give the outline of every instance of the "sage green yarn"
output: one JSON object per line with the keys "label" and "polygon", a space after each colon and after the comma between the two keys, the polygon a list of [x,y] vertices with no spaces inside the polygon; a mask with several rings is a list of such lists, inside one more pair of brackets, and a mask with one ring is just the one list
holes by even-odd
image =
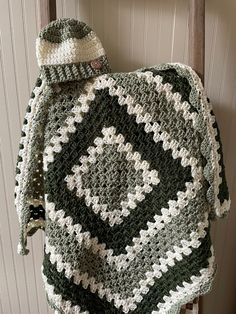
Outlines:
{"label": "sage green yarn", "polygon": [[86,23],[69,18],[61,18],[49,24],[44,28],[42,30],[39,34],[39,37],[45,40],[55,43],[60,43],[70,38],[74,38],[81,39],[88,35],[92,30]]}

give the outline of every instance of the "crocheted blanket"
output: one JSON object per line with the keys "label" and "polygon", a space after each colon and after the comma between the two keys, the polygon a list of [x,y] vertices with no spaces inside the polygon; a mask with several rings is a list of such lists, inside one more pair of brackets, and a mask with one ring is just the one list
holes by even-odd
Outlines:
{"label": "crocheted blanket", "polygon": [[[191,68],[182,64],[164,64],[142,69],[129,73],[108,73],[107,59],[103,50],[92,62],[84,61],[83,66],[60,59],[59,52],[61,44],[68,43],[68,26],[72,37],[80,30],[79,40],[85,40],[91,32],[84,25],[72,20],[62,20],[53,23],[41,33],[41,39],[48,48],[53,59],[55,44],[58,60],[48,65],[42,60],[40,75],[30,101],[24,123],[17,169],[16,201],[21,227],[19,253],[26,254],[26,238],[40,228],[45,228],[45,252],[42,273],[49,304],[59,313],[128,313],[137,314],[178,313],[182,305],[210,290],[216,267],[210,233],[211,220],[224,216],[229,209],[230,202],[225,177],[221,144],[214,114],[198,76]],[[60,29],[61,43],[55,43]],[[49,43],[44,40],[50,33]],[[75,42],[80,48],[82,43]],[[81,34],[81,25],[85,33]],[[45,53],[39,42],[39,48]]]}

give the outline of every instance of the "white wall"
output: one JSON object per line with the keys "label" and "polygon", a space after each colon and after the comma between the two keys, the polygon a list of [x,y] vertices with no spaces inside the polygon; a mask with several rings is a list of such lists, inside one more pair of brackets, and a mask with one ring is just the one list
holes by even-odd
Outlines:
{"label": "white wall", "polygon": [[[43,236],[39,233],[30,244],[30,255],[26,257],[17,256],[16,249],[18,234],[18,224],[13,203],[14,179],[15,164],[22,121],[30,92],[38,72],[35,57],[35,39],[38,32],[38,0],[0,0],[0,111],[0,233],[1,237],[0,248],[0,314],[49,314],[41,281],[40,272],[42,253]],[[234,193],[236,177],[235,147],[236,125],[236,37],[235,0],[206,0],[206,89],[213,104],[220,127],[224,150],[228,182],[230,186],[232,201],[231,213],[227,219],[217,222],[212,230],[219,267],[217,276],[212,293],[203,298],[203,314],[236,314],[235,296],[236,292],[236,252],[235,248],[236,234],[235,228],[236,210],[236,198]],[[76,17],[90,24],[98,34],[106,49],[114,71],[127,71],[157,63],[170,61],[187,62],[187,0],[57,0],[58,16]]]}

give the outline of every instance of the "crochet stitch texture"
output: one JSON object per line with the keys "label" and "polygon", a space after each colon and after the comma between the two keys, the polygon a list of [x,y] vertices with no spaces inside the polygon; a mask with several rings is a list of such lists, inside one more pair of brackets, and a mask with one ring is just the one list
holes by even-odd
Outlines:
{"label": "crochet stitch texture", "polygon": [[225,216],[229,209],[230,203],[224,170],[222,149],[215,117],[200,80],[196,73],[188,66],[181,64],[163,64],[127,73],[110,73],[105,51],[96,35],[86,24],[70,19],[61,19],[51,23],[41,31],[36,43],[40,74],[28,105],[23,127],[17,166],[15,201],[21,227],[19,253],[27,254],[26,239],[40,228],[45,229],[45,254],[42,269],[42,274],[49,304],[58,313],[90,313],[175,314],[179,312],[181,305],[210,290],[216,267],[210,233],[211,220]]}

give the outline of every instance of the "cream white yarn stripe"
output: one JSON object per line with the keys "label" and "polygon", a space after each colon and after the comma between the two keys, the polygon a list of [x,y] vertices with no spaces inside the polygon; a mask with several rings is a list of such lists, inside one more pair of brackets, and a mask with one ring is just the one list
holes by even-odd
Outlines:
{"label": "cream white yarn stripe", "polygon": [[[212,151],[211,156],[212,162],[212,166],[214,178],[212,184],[214,188],[214,208],[215,212],[218,217],[222,217],[225,212],[229,211],[231,202],[230,200],[224,200],[223,204],[221,204],[219,199],[218,197],[219,191],[219,187],[222,182],[222,178],[220,176],[221,170],[222,170],[219,162],[221,158],[221,155],[217,152],[220,147],[219,141],[218,143],[215,138],[218,134],[217,130],[213,127],[214,122],[215,124],[215,117],[211,115],[210,110],[213,108],[209,106],[208,102],[203,108],[205,108],[206,118],[210,121],[207,123],[207,127],[209,138],[211,139]],[[204,105],[202,99],[201,100],[202,105]]]}
{"label": "cream white yarn stripe", "polygon": [[162,278],[163,273],[167,272],[169,267],[173,267],[175,264],[175,260],[179,261],[182,260],[184,255],[188,256],[192,252],[191,248],[197,248],[202,243],[198,240],[205,237],[206,233],[204,229],[208,226],[208,215],[205,213],[205,221],[199,224],[199,231],[194,233],[193,233],[191,241],[184,240],[180,241],[183,247],[174,246],[173,252],[169,251],[166,252],[166,258],[160,258],[159,260],[160,264],[153,264],[152,267],[153,271],[147,272],[145,273],[146,279],[138,281],[137,288],[133,289],[133,296],[123,300],[118,292],[112,292],[111,288],[106,288],[104,282],[96,282],[96,278],[92,277],[89,277],[88,273],[81,273],[79,269],[73,269],[70,263],[63,261],[63,256],[55,252],[56,248],[50,245],[48,237],[45,240],[45,252],[50,255],[50,260],[53,265],[55,262],[58,272],[65,270],[65,276],[69,279],[73,277],[74,283],[78,285],[81,283],[84,289],[90,288],[91,292],[93,293],[97,292],[101,299],[104,295],[109,302],[114,298],[114,305],[118,308],[122,306],[124,313],[128,313],[130,310],[134,310],[137,306],[136,304],[141,302],[143,298],[142,295],[148,294],[149,286],[153,286],[155,282],[154,278]]}
{"label": "cream white yarn stripe", "polygon": [[100,41],[96,35],[92,30],[90,33],[81,39],[74,38],[70,38],[65,40],[60,43],[53,43],[44,39],[37,38],[36,43],[36,53],[39,66],[46,65],[54,65],[72,63],[87,62],[98,58],[106,54]]}
{"label": "cream white yarn stripe", "polygon": [[[142,160],[140,155],[137,151],[133,151],[133,147],[131,143],[124,143],[126,138],[121,134],[117,134],[116,127],[112,126],[107,128],[103,128],[101,132],[104,137],[97,137],[94,141],[95,146],[88,147],[88,156],[84,155],[80,157],[81,166],[75,165],[72,167],[73,175],[67,175],[66,180],[68,189],[72,191],[75,187],[77,191],[76,194],[79,197],[85,196],[85,202],[87,206],[93,205],[92,206],[93,211],[101,216],[102,220],[109,219],[109,225],[112,226],[123,222],[122,216],[127,217],[130,213],[130,209],[135,209],[137,206],[137,202],[141,201],[145,198],[145,194],[152,191],[152,185],[156,185],[160,182],[157,170],[149,170],[150,165],[146,160]],[[141,170],[142,172],[143,186],[136,185],[135,192],[127,194],[127,198],[121,202],[121,210],[118,209],[110,211],[107,204],[101,204],[98,196],[91,195],[91,190],[83,187],[83,175],[89,172],[89,166],[96,163],[97,155],[101,155],[104,149],[104,145],[115,145],[118,152],[123,152],[127,161],[133,161],[133,168],[137,171]]]}
{"label": "cream white yarn stripe", "polygon": [[208,260],[209,264],[208,268],[204,268],[200,270],[201,276],[191,276],[192,283],[182,282],[183,287],[179,286],[175,287],[177,291],[170,291],[170,296],[166,296],[163,298],[165,302],[157,304],[158,311],[152,311],[152,314],[165,314],[169,312],[175,305],[182,305],[187,303],[194,299],[194,298],[200,294],[208,292],[211,287],[212,282],[214,278],[215,268],[215,260],[213,247],[211,245],[211,250],[212,256]]}
{"label": "cream white yarn stripe", "polygon": [[15,187],[16,198],[15,199],[15,204],[20,221],[22,223],[22,216],[25,209],[24,196],[26,185],[29,179],[28,175],[28,171],[29,163],[31,155],[31,146],[32,140],[35,130],[35,117],[40,107],[40,94],[45,87],[46,84],[43,80],[40,87],[35,87],[33,91],[35,95],[35,97],[29,100],[29,105],[31,108],[31,112],[26,112],[25,117],[28,123],[23,125],[22,130],[25,134],[25,136],[22,136],[20,142],[23,146],[23,148],[19,150],[19,156],[22,157],[22,161],[18,162],[17,166],[21,172],[18,174],[16,174],[16,180],[18,181],[19,185]]}
{"label": "cream white yarn stripe", "polygon": [[184,65],[180,63],[172,63],[177,65],[184,70],[188,70],[190,74],[194,84],[194,86],[202,97],[200,97],[201,106],[206,123],[208,134],[212,148],[212,152],[211,156],[212,162],[212,166],[214,178],[213,182],[214,190],[214,196],[215,200],[214,204],[214,208],[217,216],[220,217],[226,212],[229,211],[231,202],[230,200],[225,200],[221,205],[218,197],[219,191],[219,187],[222,181],[220,176],[221,168],[219,161],[221,157],[218,151],[220,146],[218,142],[216,142],[217,130],[213,126],[216,120],[214,116],[213,117],[211,113],[212,107],[211,103],[208,103],[206,93],[204,89],[201,81],[199,77],[196,73],[191,67]]}
{"label": "cream white yarn stripe", "polygon": [[[45,289],[49,301],[49,305],[51,304],[57,308],[65,314],[89,314],[89,312],[87,311],[81,311],[81,309],[78,305],[74,306],[73,307],[71,302],[72,301],[70,301],[63,299],[61,295],[55,293],[54,290],[55,289],[54,286],[49,284],[47,280],[47,278],[43,273],[43,267],[42,265],[41,271]],[[55,313],[59,313],[56,309]]]}

